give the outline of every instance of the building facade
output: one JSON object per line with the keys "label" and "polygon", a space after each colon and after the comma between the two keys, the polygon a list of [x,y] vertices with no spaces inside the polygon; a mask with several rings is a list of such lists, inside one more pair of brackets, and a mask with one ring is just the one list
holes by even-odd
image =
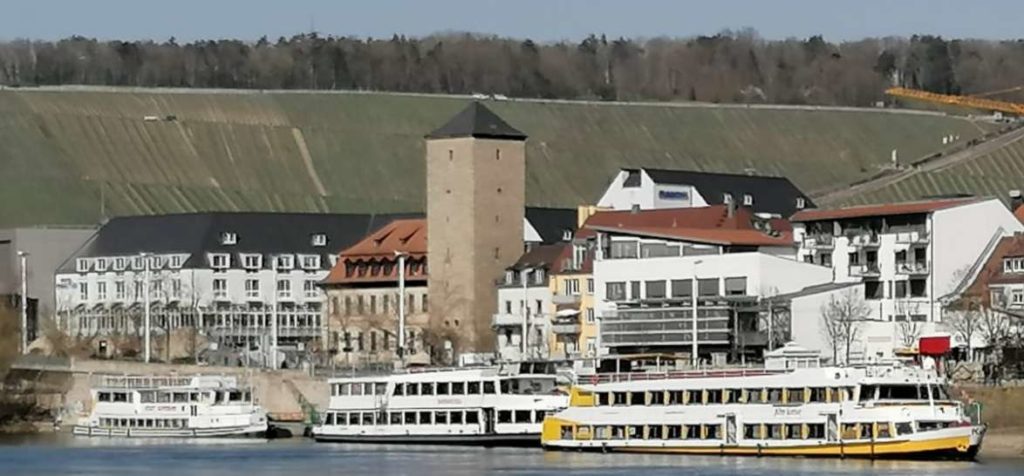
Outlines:
{"label": "building facade", "polygon": [[551,358],[558,359],[594,358],[598,355],[598,332],[596,314],[594,305],[595,287],[593,272],[594,240],[574,238],[570,246],[566,246],[558,260],[550,281],[553,307],[551,312],[552,320],[550,328],[549,345]]}
{"label": "building facade", "polygon": [[551,286],[552,272],[567,243],[537,245],[522,255],[513,265],[506,269],[504,277],[498,282],[497,291],[498,307],[492,318],[492,325],[496,338],[497,357],[504,361],[516,361],[532,359],[546,359],[550,357],[549,338],[552,324],[553,296]]}
{"label": "building facade", "polygon": [[393,218],[384,216],[271,213],[231,213],[225,212],[113,218],[94,237],[62,264],[55,277],[57,309],[67,317],[67,330],[76,337],[99,338],[111,348],[123,344],[140,351],[148,289],[152,346],[164,346],[162,358],[172,358],[173,335],[181,329],[202,335],[204,341],[217,342],[221,347],[239,349],[252,360],[252,350],[262,353],[253,364],[271,362],[267,355],[275,316],[279,348],[301,353],[319,350],[325,338],[324,306],[325,294],[319,286],[336,258],[337,253],[365,232]]}
{"label": "building facade", "polygon": [[[427,231],[425,218],[395,220],[339,253],[336,263],[322,284],[327,293],[328,311],[328,348],[336,363],[352,367],[393,367],[397,364],[422,365],[432,363],[424,341],[424,334],[428,332],[427,257]],[[406,334],[401,344],[398,339],[400,326]],[[400,278],[404,278],[404,289],[400,289]],[[404,315],[404,327],[398,323]],[[405,352],[399,354],[400,343]],[[405,274],[400,274],[403,265]]]}

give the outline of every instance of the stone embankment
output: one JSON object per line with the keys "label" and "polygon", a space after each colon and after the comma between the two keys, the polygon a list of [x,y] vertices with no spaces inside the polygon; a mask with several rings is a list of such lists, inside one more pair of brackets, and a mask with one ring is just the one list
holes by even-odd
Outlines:
{"label": "stone embankment", "polygon": [[965,399],[981,403],[981,418],[989,427],[981,453],[981,458],[1005,458],[1012,457],[1017,458],[1024,457],[1024,386],[976,386],[972,385],[958,387]]}

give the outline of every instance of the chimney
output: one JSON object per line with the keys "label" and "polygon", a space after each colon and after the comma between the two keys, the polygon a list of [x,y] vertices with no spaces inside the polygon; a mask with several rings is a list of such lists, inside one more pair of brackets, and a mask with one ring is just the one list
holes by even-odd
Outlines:
{"label": "chimney", "polygon": [[728,218],[732,218],[735,214],[736,208],[735,200],[728,200],[726,204],[727,210],[727,216]]}
{"label": "chimney", "polygon": [[1016,211],[1017,208],[1024,204],[1024,197],[1022,197],[1022,192],[1019,190],[1009,190],[1010,203],[1010,207],[1011,211]]}

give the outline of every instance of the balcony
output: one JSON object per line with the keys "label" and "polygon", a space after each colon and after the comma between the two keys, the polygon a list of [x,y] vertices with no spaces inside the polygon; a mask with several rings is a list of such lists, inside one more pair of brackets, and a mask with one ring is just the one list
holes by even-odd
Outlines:
{"label": "balcony", "polygon": [[558,335],[576,335],[580,334],[581,330],[581,325],[577,322],[557,322],[551,325],[551,329],[552,333]]}
{"label": "balcony", "polygon": [[[522,314],[514,313],[497,313],[492,315],[492,327],[521,327],[523,323],[523,318]],[[541,316],[533,315],[531,318],[531,325],[536,326],[543,325],[546,318],[542,314]]]}
{"label": "balcony", "polygon": [[802,247],[811,250],[833,250],[835,246],[834,237],[829,235],[816,235],[814,236],[808,236],[803,239]]}
{"label": "balcony", "polygon": [[880,276],[880,271],[877,263],[868,263],[870,264],[854,265],[850,265],[849,270],[849,275],[855,277],[876,277]]}
{"label": "balcony", "polygon": [[922,245],[930,243],[930,234],[926,231],[905,231],[896,233],[896,243],[902,245]]}
{"label": "balcony", "polygon": [[930,270],[928,263],[923,261],[912,262],[906,261],[908,262],[897,262],[896,264],[898,273],[909,275],[925,275],[929,274]]}
{"label": "balcony", "polygon": [[552,303],[556,305],[575,305],[581,303],[581,297],[579,294],[571,295],[565,295],[560,294],[552,296]]}
{"label": "balcony", "polygon": [[878,248],[880,245],[880,235],[873,233],[865,233],[861,234],[855,235],[850,238],[850,245],[854,247],[863,248]]}

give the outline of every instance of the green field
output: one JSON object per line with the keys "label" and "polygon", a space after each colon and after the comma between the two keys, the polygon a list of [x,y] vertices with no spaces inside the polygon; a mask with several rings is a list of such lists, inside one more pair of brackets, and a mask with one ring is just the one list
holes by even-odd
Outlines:
{"label": "green field", "polygon": [[[371,211],[411,211],[424,209],[423,136],[467,104],[467,98],[381,94],[276,92],[271,93],[21,90],[0,90],[0,161],[6,182],[0,188],[0,225],[97,223],[101,216],[206,210]],[[960,118],[863,110],[845,111],[728,107],[507,101],[487,105],[528,135],[527,202],[540,206],[571,206],[595,201],[619,166],[646,166],[732,172],[753,168],[760,174],[787,175],[808,193],[838,187],[877,173],[895,147],[908,160],[940,150],[942,135],[958,134],[965,140],[982,134],[981,126]],[[977,190],[987,190],[1003,177],[978,177]],[[177,121],[144,121],[144,116],[176,115]]]}

